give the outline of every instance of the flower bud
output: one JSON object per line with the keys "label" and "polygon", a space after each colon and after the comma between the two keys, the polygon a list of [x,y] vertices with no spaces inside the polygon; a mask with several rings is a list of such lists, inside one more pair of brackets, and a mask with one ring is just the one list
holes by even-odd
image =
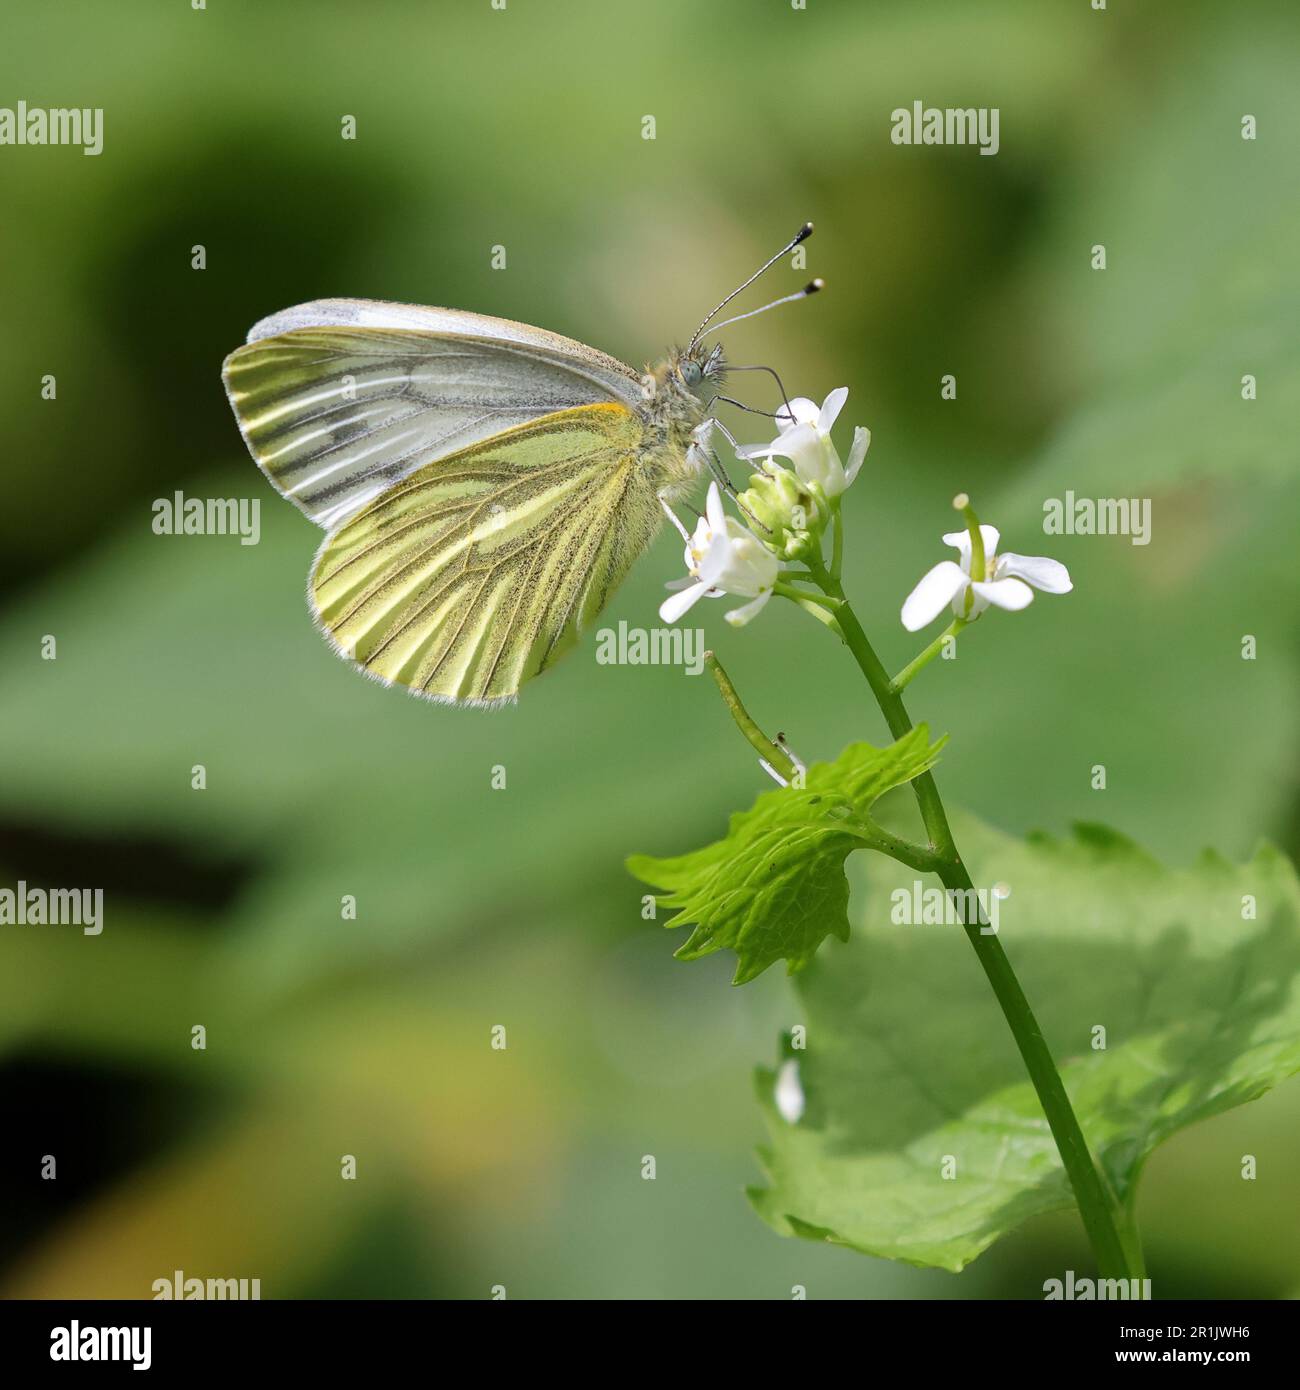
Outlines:
{"label": "flower bud", "polygon": [[769,461],[765,468],[751,476],[749,488],[738,496],[738,504],[753,524],[755,532],[769,549],[785,560],[795,560],[818,546],[827,518],[824,500],[808,489],[793,472]]}

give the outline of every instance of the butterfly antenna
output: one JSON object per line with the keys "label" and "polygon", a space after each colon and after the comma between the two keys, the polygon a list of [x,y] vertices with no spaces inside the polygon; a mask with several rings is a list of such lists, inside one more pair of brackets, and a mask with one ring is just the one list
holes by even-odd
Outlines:
{"label": "butterfly antenna", "polygon": [[784,304],[794,302],[819,292],[825,288],[825,281],[818,277],[798,292],[779,298],[763,306],[728,319],[714,326],[713,332],[716,332],[732,324],[757,315]]}
{"label": "butterfly antenna", "polygon": [[807,221],[791,240],[742,284],[735,289],[714,307],[701,323],[692,337],[688,346],[688,353],[699,340],[705,329],[718,312],[752,284],[769,268],[813,233],[813,223]]}

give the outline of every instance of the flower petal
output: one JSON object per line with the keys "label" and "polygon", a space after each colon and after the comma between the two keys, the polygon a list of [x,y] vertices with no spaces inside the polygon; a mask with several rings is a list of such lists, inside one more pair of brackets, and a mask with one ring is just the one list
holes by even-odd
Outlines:
{"label": "flower petal", "polygon": [[904,627],[909,631],[916,631],[929,624],[962,589],[968,582],[968,576],[958,564],[946,559],[933,567],[920,581],[903,604],[901,618]]}
{"label": "flower petal", "polygon": [[681,617],[702,597],[708,592],[710,585],[698,581],[690,587],[670,596],[660,605],[659,616],[663,622],[674,623]]}
{"label": "flower petal", "polygon": [[731,587],[725,580],[729,569],[733,567],[734,536],[731,527],[739,528],[739,524],[724,518],[726,523],[721,529],[714,531],[707,547],[703,552],[695,571],[698,577],[710,586],[726,590]]}
{"label": "flower petal", "polygon": [[699,517],[693,533],[689,538],[684,553],[684,563],[689,573],[694,575],[713,538],[713,532],[706,517]]}
{"label": "flower petal", "polygon": [[739,608],[729,611],[724,615],[728,623],[737,627],[745,625],[762,609],[771,597],[772,590],[767,590]]}
{"label": "flower petal", "polygon": [[974,582],[971,586],[977,595],[993,605],[1009,611],[1017,611],[1028,606],[1033,598],[1033,590],[1018,578],[1003,578],[988,582]]}
{"label": "flower petal", "polygon": [[[944,534],[943,539],[946,544],[956,548],[960,551],[962,567],[969,572],[971,552],[971,541],[969,531],[965,529]],[[989,557],[996,555],[1000,534],[998,528],[983,523],[980,528],[984,545],[986,564]]]}
{"label": "flower petal", "polygon": [[707,494],[706,505],[706,514],[709,526],[715,538],[726,531],[726,515],[721,498],[720,490],[717,481],[712,481]]}
{"label": "flower petal", "polygon": [[816,427],[820,416],[820,409],[816,403],[808,398],[796,397],[789,401],[789,411],[784,404],[778,410],[775,417],[779,430],[783,433],[799,424],[807,424]]}
{"label": "flower petal", "polygon": [[995,574],[999,580],[1005,577],[1017,577],[1040,591],[1055,594],[1069,593],[1073,587],[1067,568],[1056,560],[1046,557],[1030,557],[1008,552],[998,557]]}
{"label": "flower petal", "polygon": [[855,429],[854,437],[845,469],[846,485],[853,482],[862,465],[871,441],[871,434],[869,429],[860,426]]}
{"label": "flower petal", "polygon": [[819,438],[815,426],[806,422],[801,422],[787,428],[767,449],[771,454],[793,459],[802,451],[819,448]]}
{"label": "flower petal", "polygon": [[780,1114],[790,1125],[797,1124],[805,1110],[805,1097],[800,1078],[798,1060],[791,1058],[783,1063],[778,1073],[774,1090],[775,1103]]}
{"label": "flower petal", "polygon": [[822,405],[818,414],[817,425],[819,432],[829,433],[842,409],[849,393],[847,387],[841,387],[829,393]]}

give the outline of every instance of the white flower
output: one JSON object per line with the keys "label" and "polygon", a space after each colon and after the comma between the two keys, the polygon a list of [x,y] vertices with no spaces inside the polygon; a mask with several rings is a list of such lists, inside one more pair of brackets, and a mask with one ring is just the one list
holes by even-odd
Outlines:
{"label": "white flower", "polygon": [[985,554],[985,575],[978,577],[971,576],[972,540],[968,530],[944,534],[944,542],[960,551],[960,564],[950,560],[941,561],[924,576],[905,601],[900,614],[904,628],[914,632],[929,624],[950,603],[955,617],[971,620],[992,605],[1013,611],[1025,608],[1032,601],[1034,589],[1057,594],[1071,592],[1072,584],[1066,567],[1051,558],[1022,556],[1014,553],[996,554],[1000,534],[996,527],[983,524],[980,528]]}
{"label": "white flower", "polygon": [[661,604],[660,619],[671,624],[684,615],[701,597],[720,597],[728,593],[753,600],[724,615],[736,627],[749,622],[769,600],[780,569],[776,557],[747,528],[724,512],[718,483],[712,482],[708,492],[705,517],[701,517],[692,535],[665,504],[665,510],[686,541],[685,561],[690,577],[670,583],[667,587],[679,590]]}
{"label": "white flower", "polygon": [[774,1089],[774,1101],[779,1112],[788,1124],[797,1124],[804,1112],[806,1103],[799,1070],[798,1059],[788,1059],[780,1066]]}
{"label": "white flower", "polygon": [[796,397],[776,413],[779,435],[771,444],[743,446],[737,456],[748,459],[779,456],[790,460],[796,474],[805,486],[820,488],[827,498],[839,497],[853,481],[861,467],[870,441],[870,432],[862,427],[856,428],[847,466],[843,465],[831,437],[831,430],[848,396],[848,389],[843,387],[830,392],[820,408],[809,398]]}

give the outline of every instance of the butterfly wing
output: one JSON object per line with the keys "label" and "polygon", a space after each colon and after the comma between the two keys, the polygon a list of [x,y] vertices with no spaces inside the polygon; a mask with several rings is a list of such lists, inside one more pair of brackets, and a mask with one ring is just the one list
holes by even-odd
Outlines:
{"label": "butterfly wing", "polygon": [[317,556],[309,592],[318,620],[344,654],[382,681],[402,683],[419,695],[455,703],[494,703],[513,699],[522,683],[554,663],[601,608],[663,520],[653,487],[637,456],[644,436],[640,416],[622,404],[602,403],[557,411],[426,464],[328,535]]}
{"label": "butterfly wing", "polygon": [[635,411],[641,402],[640,380],[629,367],[574,340],[514,322],[464,312],[364,300],[320,300],[277,313],[253,326],[248,343],[231,354],[222,368],[226,390],[249,450],[272,484],[315,522],[329,530],[426,464],[546,414],[599,402],[614,402]]}

